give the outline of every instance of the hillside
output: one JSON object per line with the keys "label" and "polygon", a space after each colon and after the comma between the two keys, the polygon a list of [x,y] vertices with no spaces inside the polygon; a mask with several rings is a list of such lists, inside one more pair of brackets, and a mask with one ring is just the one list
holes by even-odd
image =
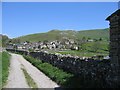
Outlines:
{"label": "hillside", "polygon": [[35,42],[47,40],[49,41],[56,40],[60,40],[64,38],[66,38],[70,39],[68,38],[73,39],[80,39],[84,37],[88,38],[97,39],[102,38],[108,40],[109,38],[109,29],[96,29],[92,30],[85,30],[81,31],[67,30],[62,31],[60,30],[52,30],[48,32],[44,33],[39,33],[27,35],[19,37],[17,38],[20,39],[22,41],[26,41]]}

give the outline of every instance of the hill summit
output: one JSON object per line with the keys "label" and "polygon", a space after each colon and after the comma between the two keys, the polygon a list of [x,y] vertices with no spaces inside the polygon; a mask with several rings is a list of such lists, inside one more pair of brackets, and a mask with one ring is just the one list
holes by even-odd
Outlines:
{"label": "hill summit", "polygon": [[41,33],[31,34],[23,36],[17,37],[17,39],[20,39],[23,43],[24,41],[37,42],[46,40],[50,41],[57,40],[62,40],[64,38],[71,39],[75,39],[73,40],[78,39],[80,39],[84,37],[86,38],[97,39],[102,38],[108,40],[109,38],[109,29],[108,28],[104,29],[100,29],[86,30],[81,31],[83,30],[79,31],[71,30],[59,30],[55,29],[45,33]]}

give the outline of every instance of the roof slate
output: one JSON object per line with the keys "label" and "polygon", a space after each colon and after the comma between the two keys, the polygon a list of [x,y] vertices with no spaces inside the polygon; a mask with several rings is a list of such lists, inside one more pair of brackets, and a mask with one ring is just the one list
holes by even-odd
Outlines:
{"label": "roof slate", "polygon": [[117,14],[119,14],[120,16],[120,9],[119,9],[106,18],[106,20],[110,20],[110,18]]}

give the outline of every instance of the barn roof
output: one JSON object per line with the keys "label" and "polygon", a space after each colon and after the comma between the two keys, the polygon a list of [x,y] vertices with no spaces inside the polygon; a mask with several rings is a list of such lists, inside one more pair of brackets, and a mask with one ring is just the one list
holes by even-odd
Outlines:
{"label": "barn roof", "polygon": [[119,9],[106,18],[106,20],[110,20],[110,18],[117,14],[120,14],[120,9]]}

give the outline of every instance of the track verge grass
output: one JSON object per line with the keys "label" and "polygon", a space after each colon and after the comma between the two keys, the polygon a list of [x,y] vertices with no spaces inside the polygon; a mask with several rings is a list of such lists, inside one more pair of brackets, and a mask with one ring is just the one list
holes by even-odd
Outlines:
{"label": "track verge grass", "polygon": [[21,68],[25,76],[27,82],[31,89],[32,88],[38,88],[37,85],[32,78],[27,72],[24,68]]}
{"label": "track verge grass", "polygon": [[[7,52],[4,52],[0,53],[0,59],[1,57],[0,61],[1,59],[0,64],[2,67],[2,71],[0,71],[0,73],[2,76],[2,85],[1,86],[3,87],[5,85],[8,78],[9,73],[10,59],[11,55]],[[2,72],[2,73],[1,74],[1,72]]]}
{"label": "track verge grass", "polygon": [[65,72],[62,70],[56,67],[55,67],[48,63],[44,63],[40,60],[38,60],[30,56],[27,56],[23,55],[26,60],[29,61],[29,62],[40,70],[50,78],[58,84],[62,86],[64,86],[66,82],[66,80],[67,82],[69,78],[73,77],[73,74]]}

